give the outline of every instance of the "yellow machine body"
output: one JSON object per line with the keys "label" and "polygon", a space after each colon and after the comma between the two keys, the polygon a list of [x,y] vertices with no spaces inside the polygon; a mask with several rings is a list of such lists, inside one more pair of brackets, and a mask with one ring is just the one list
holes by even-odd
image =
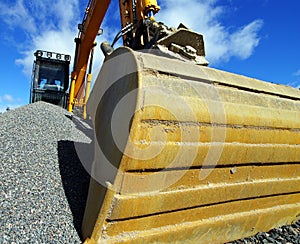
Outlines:
{"label": "yellow machine body", "polygon": [[259,232],[290,223],[300,218],[300,91],[287,86],[277,85],[246,77],[161,56],[133,51],[128,48],[119,48],[106,59],[90,96],[87,109],[93,120],[95,132],[95,152],[89,192],[82,230],[87,243],[143,243],[147,242],[222,243],[253,235]]}

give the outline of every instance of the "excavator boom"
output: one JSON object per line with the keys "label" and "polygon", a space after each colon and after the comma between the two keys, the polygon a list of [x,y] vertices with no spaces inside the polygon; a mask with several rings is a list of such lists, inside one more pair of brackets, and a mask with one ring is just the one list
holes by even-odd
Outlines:
{"label": "excavator boom", "polygon": [[[71,111],[75,102],[74,98],[83,99],[83,89],[82,91],[84,85],[87,67],[91,50],[93,49],[95,39],[99,31],[100,26],[103,20],[109,6],[111,0],[90,0],[86,9],[83,21],[81,25],[80,25],[78,38],[75,39],[76,44],[75,57],[74,62],[73,71],[71,75],[72,83],[71,82],[70,96],[68,110]],[[80,90],[81,94],[79,96]]]}
{"label": "excavator boom", "polygon": [[[76,46],[73,70],[71,77],[71,81],[70,96],[68,109],[71,113],[76,100],[79,105],[83,105],[83,101],[84,96],[88,96],[88,93],[84,90],[84,86],[89,59],[91,51],[95,45],[94,42],[111,1],[109,0],[89,0],[82,23],[79,26],[79,32],[78,36],[75,40]],[[153,19],[153,15],[158,12],[160,8],[157,4],[156,0],[142,0],[138,1],[126,0],[119,0],[120,11],[122,26],[124,29],[129,25],[134,25],[146,18]],[[124,45],[126,44],[126,35],[123,35]],[[135,35],[135,31],[131,32],[131,37]],[[127,44],[130,46],[133,44]]]}

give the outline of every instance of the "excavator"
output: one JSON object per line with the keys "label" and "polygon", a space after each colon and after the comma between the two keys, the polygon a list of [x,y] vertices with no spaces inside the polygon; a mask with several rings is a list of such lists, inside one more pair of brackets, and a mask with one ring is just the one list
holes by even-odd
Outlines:
{"label": "excavator", "polygon": [[[91,67],[95,40],[111,0],[89,0],[77,39],[68,105],[70,113],[76,106],[83,107],[83,114],[90,117],[94,128],[94,158],[89,170],[91,177],[82,228],[82,235],[86,243],[225,243],[297,221],[300,217],[300,91],[291,87],[271,83],[215,69],[208,67],[202,35],[189,29],[183,24],[171,29],[154,18],[160,8],[156,0],[119,0],[121,28],[113,43],[103,42],[100,46],[106,58],[91,90]],[[122,38],[124,46],[114,49],[114,44]]]}
{"label": "excavator", "polygon": [[42,101],[54,104],[67,109],[68,101],[69,96],[67,91],[69,87],[69,66],[71,58],[70,55],[46,51],[38,50],[34,54],[35,58],[33,66],[33,73],[31,82],[30,97],[30,103]]}

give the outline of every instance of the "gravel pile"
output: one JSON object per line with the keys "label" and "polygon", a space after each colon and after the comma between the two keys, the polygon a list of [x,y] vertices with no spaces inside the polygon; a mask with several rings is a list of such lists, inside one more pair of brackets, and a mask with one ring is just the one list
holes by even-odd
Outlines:
{"label": "gravel pile", "polygon": [[90,139],[76,127],[65,110],[53,105],[42,102],[38,102],[4,113],[0,115],[0,175],[1,179],[0,186],[0,243],[81,243],[80,236],[80,229],[88,187],[89,177],[80,163],[74,147],[74,142],[90,143]]}
{"label": "gravel pile", "polygon": [[256,235],[252,237],[243,239],[228,243],[229,244],[251,244],[255,243],[270,244],[300,244],[300,221],[297,221],[297,222],[289,226],[285,226],[278,228],[273,229],[267,233],[263,232],[259,233]]}
{"label": "gravel pile", "polygon": [[[53,105],[42,102],[38,102],[4,113],[0,115],[0,207],[0,243],[81,243],[80,228],[83,216],[88,187],[89,177],[77,157],[74,142],[87,146],[91,142],[90,137],[83,133],[79,123],[74,123],[76,119],[71,120],[70,115],[65,110]],[[272,230],[267,233],[260,233],[255,236],[232,242],[232,244],[253,243],[300,244],[300,220],[297,223]]]}

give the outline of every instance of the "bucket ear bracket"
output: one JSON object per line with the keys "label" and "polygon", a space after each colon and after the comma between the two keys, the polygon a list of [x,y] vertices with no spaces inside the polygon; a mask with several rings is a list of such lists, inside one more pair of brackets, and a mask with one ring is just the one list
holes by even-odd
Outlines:
{"label": "bucket ear bracket", "polygon": [[179,54],[183,59],[187,59],[195,62],[201,65],[208,65],[209,62],[205,59],[205,50],[203,36],[202,34],[192,31],[188,29],[181,23],[178,28],[170,34],[162,38],[157,41],[157,46],[162,52],[166,51],[166,47],[170,51],[176,54]]}

